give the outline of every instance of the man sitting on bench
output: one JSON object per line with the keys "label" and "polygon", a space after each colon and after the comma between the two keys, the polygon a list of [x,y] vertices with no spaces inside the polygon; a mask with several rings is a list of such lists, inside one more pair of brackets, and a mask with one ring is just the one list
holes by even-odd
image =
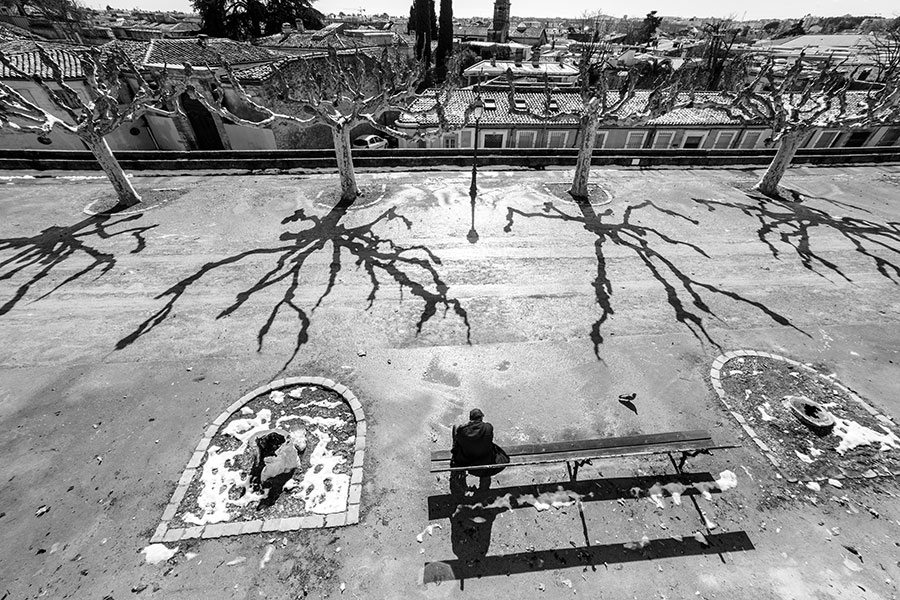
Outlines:
{"label": "man sitting on bench", "polygon": [[[509,457],[503,449],[493,443],[493,426],[483,420],[484,414],[480,409],[475,408],[470,411],[469,422],[459,426],[454,425],[452,429],[451,467],[466,467],[470,466],[504,464],[509,463]],[[465,472],[480,478],[479,489],[487,489],[490,485],[490,477],[502,471],[505,467],[495,467],[486,469],[470,469],[466,471],[454,471],[451,480],[451,487],[455,484],[465,487]]]}

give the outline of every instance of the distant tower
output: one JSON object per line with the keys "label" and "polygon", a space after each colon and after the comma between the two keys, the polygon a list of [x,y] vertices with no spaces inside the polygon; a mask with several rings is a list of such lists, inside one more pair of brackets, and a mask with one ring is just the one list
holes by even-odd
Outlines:
{"label": "distant tower", "polygon": [[510,15],[510,4],[509,0],[495,0],[494,5],[494,11],[492,27],[488,32],[488,37],[487,41],[498,43],[506,43],[508,38]]}

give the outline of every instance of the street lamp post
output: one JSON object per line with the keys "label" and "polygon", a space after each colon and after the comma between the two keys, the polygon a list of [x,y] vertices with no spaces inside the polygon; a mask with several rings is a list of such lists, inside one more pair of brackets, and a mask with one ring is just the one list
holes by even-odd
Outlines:
{"label": "street lamp post", "polygon": [[466,239],[473,244],[478,241],[478,236],[474,222],[475,202],[477,195],[477,173],[478,139],[480,119],[483,115],[484,109],[484,103],[480,97],[476,97],[471,107],[471,115],[475,120],[475,125],[473,149],[473,158],[471,182],[469,191],[471,211],[471,226]]}

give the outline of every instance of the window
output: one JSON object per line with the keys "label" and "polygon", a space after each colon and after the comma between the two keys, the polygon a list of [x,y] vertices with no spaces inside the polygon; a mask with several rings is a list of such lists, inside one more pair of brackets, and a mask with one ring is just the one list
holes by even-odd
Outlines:
{"label": "window", "polygon": [[740,149],[751,149],[756,147],[762,134],[762,131],[747,131],[744,135],[742,140],[740,144]]}
{"label": "window", "polygon": [[730,149],[737,133],[733,131],[722,131],[717,133],[713,146],[714,149]]}
{"label": "window", "polygon": [[483,100],[484,104],[484,109],[487,110],[496,110],[496,99],[486,98]]}
{"label": "window", "polygon": [[877,145],[882,146],[891,146],[898,145],[898,141],[900,141],[900,127],[888,129],[886,133],[882,135]]}
{"label": "window", "polygon": [[458,147],[457,143],[457,139],[456,135],[444,135],[442,141],[442,148],[453,149]]}
{"label": "window", "polygon": [[703,144],[707,135],[705,132],[689,131],[684,134],[681,147],[684,149],[699,149]]}
{"label": "window", "polygon": [[504,144],[504,135],[501,133],[484,133],[482,136],[482,147],[487,148],[503,148]]}
{"label": "window", "polygon": [[829,148],[834,142],[839,133],[838,131],[824,131],[820,133],[818,138],[813,145],[814,148]]}
{"label": "window", "polygon": [[871,131],[855,131],[850,134],[846,141],[844,145],[846,147],[861,147],[865,145],[871,135]]}
{"label": "window", "polygon": [[534,148],[536,136],[536,132],[532,131],[519,131],[517,134],[516,148]]}
{"label": "window", "polygon": [[18,88],[14,88],[14,91],[21,95],[24,99],[36,105],[36,102],[34,97],[30,90]]}
{"label": "window", "polygon": [[549,102],[549,107],[550,111],[558,111],[559,107],[558,103],[556,99],[551,99]]}
{"label": "window", "polygon": [[594,149],[601,149],[605,147],[607,135],[607,132],[598,132],[596,136],[595,140]]}
{"label": "window", "polygon": [[527,109],[527,104],[525,100],[520,98],[516,98],[518,99],[515,99],[515,109],[519,111],[526,111]]}
{"label": "window", "polygon": [[626,149],[639,149],[643,147],[646,134],[646,132],[640,131],[632,131],[627,134],[625,146]]}
{"label": "window", "polygon": [[672,143],[675,133],[674,131],[661,131],[656,133],[652,147],[655,149],[669,149],[672,145]]}
{"label": "window", "polygon": [[460,132],[460,146],[465,148],[469,148],[473,147],[472,138],[472,131],[468,130],[464,130]]}
{"label": "window", "polygon": [[566,141],[568,136],[568,132],[564,131],[549,131],[547,146],[549,148],[562,148],[566,147]]}

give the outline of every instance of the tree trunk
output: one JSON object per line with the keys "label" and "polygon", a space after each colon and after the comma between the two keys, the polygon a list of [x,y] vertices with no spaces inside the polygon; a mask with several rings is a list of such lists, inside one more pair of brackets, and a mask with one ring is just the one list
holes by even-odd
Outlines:
{"label": "tree trunk", "polygon": [[332,128],[332,134],[334,143],[338,169],[341,185],[341,202],[354,201],[360,194],[356,182],[351,152],[350,133],[349,127],[345,126],[338,128]]}
{"label": "tree trunk", "polygon": [[581,142],[577,159],[574,180],[569,192],[574,198],[587,200],[589,196],[588,185],[592,158],[599,122],[599,114],[592,113],[581,117]]}
{"label": "tree trunk", "polygon": [[778,186],[787,169],[788,169],[796,152],[799,147],[802,140],[802,132],[793,132],[782,137],[776,154],[760,181],[756,184],[755,188],[764,194],[771,196],[777,195]]}
{"label": "tree trunk", "polygon": [[135,190],[121,166],[114,156],[106,140],[100,135],[83,138],[104,172],[108,177],[116,192],[119,201],[116,207],[128,207],[133,206],[141,202],[141,198]]}

